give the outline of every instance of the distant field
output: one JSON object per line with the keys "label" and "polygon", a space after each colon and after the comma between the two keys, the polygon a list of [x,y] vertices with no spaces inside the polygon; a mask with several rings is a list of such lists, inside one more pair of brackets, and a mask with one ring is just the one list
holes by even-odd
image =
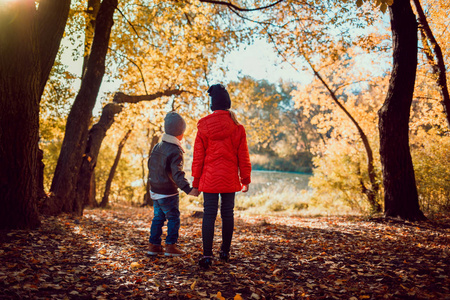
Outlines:
{"label": "distant field", "polygon": [[300,192],[303,190],[309,190],[308,183],[311,174],[306,174],[286,172],[270,171],[252,171],[252,175],[250,187],[249,191],[246,195],[251,196],[262,193],[275,193],[275,194],[287,192]]}
{"label": "distant field", "polygon": [[[271,171],[261,171],[252,171],[252,180],[247,193],[239,192],[236,194],[235,205],[235,211],[257,215],[266,215],[271,214],[286,215],[309,216],[338,215],[353,215],[359,213],[344,205],[337,203],[330,205],[326,203],[318,202],[313,198],[315,192],[308,185],[311,174],[285,172]],[[198,198],[192,197],[185,197],[186,201],[182,201],[182,206],[186,209],[193,211],[198,211],[203,209],[203,198],[202,194]]]}
{"label": "distant field", "polygon": [[[285,211],[296,212],[300,211],[305,212],[310,207],[310,199],[312,191],[308,186],[308,182],[311,175],[307,174],[286,172],[270,171],[261,171],[252,171],[252,180],[247,193],[239,192],[236,194],[235,207],[237,211],[246,211],[252,213],[285,212]],[[199,198],[190,197],[186,197],[187,202],[182,202],[182,206],[191,210],[198,210],[202,208],[203,204],[203,198],[201,194]]]}
{"label": "distant field", "polygon": [[252,182],[247,193],[237,192],[235,206],[237,210],[256,213],[279,212],[289,211],[292,212],[305,211],[310,206],[310,200],[311,190],[308,186],[308,182],[311,175],[307,174],[283,172],[271,171],[252,171]]}

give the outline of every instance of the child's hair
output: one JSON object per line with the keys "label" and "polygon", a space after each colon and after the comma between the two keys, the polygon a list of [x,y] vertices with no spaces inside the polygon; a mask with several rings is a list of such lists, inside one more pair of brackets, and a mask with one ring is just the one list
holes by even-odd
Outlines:
{"label": "child's hair", "polygon": [[240,125],[240,124],[237,119],[236,115],[233,111],[229,110],[228,110],[230,113],[230,115],[232,119],[236,125]]}

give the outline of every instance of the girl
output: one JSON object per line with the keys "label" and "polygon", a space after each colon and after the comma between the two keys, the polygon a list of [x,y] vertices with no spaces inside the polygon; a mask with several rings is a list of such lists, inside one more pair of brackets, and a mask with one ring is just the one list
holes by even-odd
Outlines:
{"label": "girl", "polygon": [[212,265],[214,228],[218,208],[219,194],[221,199],[220,204],[222,223],[222,244],[219,256],[221,260],[228,261],[234,225],[234,208],[235,192],[240,191],[247,192],[251,179],[251,167],[245,131],[244,127],[238,123],[234,114],[230,111],[231,103],[229,95],[224,86],[220,84],[210,86],[208,90],[211,100],[211,109],[213,113],[201,119],[197,124],[198,130],[195,141],[192,167],[193,187],[198,189],[204,196],[204,210],[202,227],[203,255],[198,264],[205,269]]}

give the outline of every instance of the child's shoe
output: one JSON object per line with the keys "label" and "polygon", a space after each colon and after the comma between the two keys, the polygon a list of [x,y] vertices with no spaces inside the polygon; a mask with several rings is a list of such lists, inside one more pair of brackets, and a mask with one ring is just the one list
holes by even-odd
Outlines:
{"label": "child's shoe", "polygon": [[209,269],[207,268],[211,267],[212,263],[212,256],[206,256],[202,257],[199,261],[199,266],[203,268],[204,269]]}
{"label": "child's shoe", "polygon": [[148,255],[156,255],[163,254],[164,252],[163,247],[161,245],[151,244],[151,242],[147,252]]}
{"label": "child's shoe", "polygon": [[176,257],[184,255],[184,252],[177,247],[176,244],[167,244],[165,248],[165,256],[174,256]]}
{"label": "child's shoe", "polygon": [[219,255],[219,259],[224,262],[228,262],[229,260],[229,253],[221,251],[220,251]]}

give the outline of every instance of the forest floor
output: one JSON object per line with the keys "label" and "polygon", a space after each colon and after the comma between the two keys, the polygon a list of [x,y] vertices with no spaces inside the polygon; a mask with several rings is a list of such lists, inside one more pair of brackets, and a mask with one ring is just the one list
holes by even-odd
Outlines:
{"label": "forest floor", "polygon": [[[215,261],[212,268],[206,271],[199,268],[197,263],[201,253],[201,220],[186,212],[182,216],[179,245],[188,254],[178,258],[146,256],[152,212],[151,208],[119,208],[109,210],[85,210],[84,216],[79,220],[64,216],[43,219],[41,227],[37,230],[0,232],[0,299],[352,299],[450,299],[450,216],[444,216],[434,222],[410,223],[383,220],[371,221],[356,217],[331,217],[311,218],[237,215],[230,263]],[[216,224],[215,250],[220,246],[220,218]]]}

